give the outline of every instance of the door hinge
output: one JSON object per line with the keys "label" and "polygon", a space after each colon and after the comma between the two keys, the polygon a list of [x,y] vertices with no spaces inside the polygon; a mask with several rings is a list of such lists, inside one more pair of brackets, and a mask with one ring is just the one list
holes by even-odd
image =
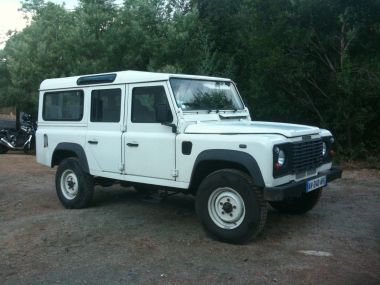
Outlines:
{"label": "door hinge", "polygon": [[119,169],[121,173],[122,172],[125,170],[125,164],[123,164],[125,163],[121,164]]}
{"label": "door hinge", "polygon": [[178,177],[179,173],[180,172],[176,169],[175,169],[173,170],[172,171],[172,177]]}

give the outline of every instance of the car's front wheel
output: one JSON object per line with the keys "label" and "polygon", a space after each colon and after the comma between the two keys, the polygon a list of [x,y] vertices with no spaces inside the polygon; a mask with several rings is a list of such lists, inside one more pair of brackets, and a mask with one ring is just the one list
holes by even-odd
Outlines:
{"label": "car's front wheel", "polygon": [[87,207],[91,201],[93,196],[94,188],[93,177],[89,174],[83,171],[77,158],[67,158],[61,162],[58,167],[55,180],[56,186],[56,191],[59,199],[62,204],[67,208],[75,208],[77,209]]}
{"label": "car's front wheel", "polygon": [[232,243],[244,243],[256,237],[262,230],[265,224],[267,215],[267,205],[262,193],[261,189],[256,187],[251,177],[244,172],[232,169],[224,169],[213,172],[204,179],[200,185],[197,193],[196,202],[196,211],[206,231],[219,240]]}

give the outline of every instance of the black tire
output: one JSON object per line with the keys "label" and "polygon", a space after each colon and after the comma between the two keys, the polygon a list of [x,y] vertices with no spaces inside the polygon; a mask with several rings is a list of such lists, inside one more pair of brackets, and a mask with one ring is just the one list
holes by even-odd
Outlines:
{"label": "black tire", "polygon": [[254,185],[252,178],[244,172],[232,169],[222,169],[214,172],[207,176],[201,183],[198,189],[195,206],[197,214],[205,230],[213,237],[221,241],[238,244],[241,244],[249,241],[258,235],[262,230],[265,224],[267,216],[267,204],[263,197],[262,190]]}
{"label": "black tire", "polygon": [[70,157],[72,158],[67,158],[60,163],[57,170],[55,182],[57,195],[60,201],[64,207],[69,208],[78,209],[83,208],[88,206],[92,199],[94,191],[94,186],[93,177],[89,174],[83,171],[77,158]]}
{"label": "black tire", "polygon": [[34,155],[36,152],[35,148],[32,147],[31,149],[24,148],[23,150],[25,154]]}
{"label": "black tire", "polygon": [[303,214],[311,210],[318,202],[322,193],[322,188],[320,188],[308,193],[303,193],[301,197],[286,200],[282,201],[268,202],[273,208],[282,213],[296,215]]}
{"label": "black tire", "polygon": [[3,145],[0,144],[0,154],[4,154],[8,152],[8,148]]}

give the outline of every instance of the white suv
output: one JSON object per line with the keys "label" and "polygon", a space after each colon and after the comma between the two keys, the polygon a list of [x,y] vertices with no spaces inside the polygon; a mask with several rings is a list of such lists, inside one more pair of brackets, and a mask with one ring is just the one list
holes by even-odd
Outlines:
{"label": "white suv", "polygon": [[341,177],[341,169],[331,167],[333,137],[329,131],[310,126],[252,121],[248,110],[244,105],[235,85],[230,79],[213,77],[128,71],[91,75],[46,80],[41,83],[37,132],[36,137],[37,162],[52,167],[58,165],[55,182],[58,198],[66,208],[81,208],[88,205],[93,195],[95,185],[107,186],[117,182],[124,186],[133,186],[137,189],[152,188],[194,195],[197,214],[208,233],[220,240],[236,243],[243,243],[253,238],[263,229],[267,215],[267,202],[281,212],[300,214],[312,209],[319,199],[322,189],[328,182]]}

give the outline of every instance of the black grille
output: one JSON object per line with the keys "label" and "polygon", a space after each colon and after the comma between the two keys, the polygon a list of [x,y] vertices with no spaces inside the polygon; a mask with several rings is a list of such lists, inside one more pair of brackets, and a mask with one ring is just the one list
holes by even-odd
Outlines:
{"label": "black grille", "polygon": [[323,160],[322,151],[322,139],[316,139],[318,140],[313,140],[294,143],[292,145],[292,157],[291,164],[293,173],[298,173],[296,172],[304,171],[316,168],[321,165]]}

